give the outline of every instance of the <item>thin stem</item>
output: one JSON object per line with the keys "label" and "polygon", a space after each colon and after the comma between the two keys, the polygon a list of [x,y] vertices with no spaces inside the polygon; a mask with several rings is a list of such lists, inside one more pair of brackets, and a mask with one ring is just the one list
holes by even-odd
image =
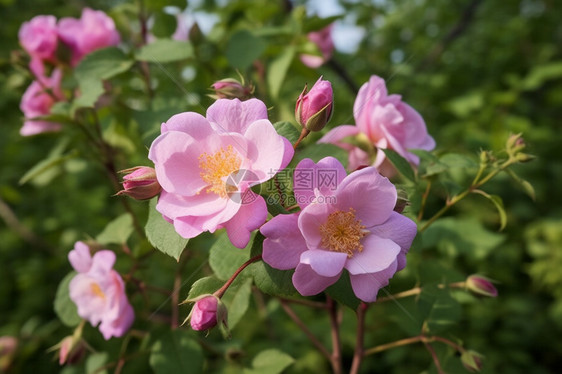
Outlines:
{"label": "thin stem", "polygon": [[248,266],[254,262],[258,261],[262,259],[262,255],[261,254],[251,258],[239,267],[236,271],[224,285],[218,290],[213,294],[217,297],[221,298],[229,287],[234,281],[239,274]]}
{"label": "thin stem", "polygon": [[365,350],[363,356],[367,356],[385,351],[397,347],[417,343],[423,341],[424,337],[421,335],[416,336],[399,340],[392,342],[376,346]]}
{"label": "thin stem", "polygon": [[281,305],[286,313],[299,327],[309,339],[311,342],[325,358],[331,362],[331,355],[328,351],[322,344],[314,335],[290,307],[285,301],[281,300]]}
{"label": "thin stem", "polygon": [[438,336],[434,336],[429,339],[432,341],[438,341],[446,344],[450,346],[456,350],[457,351],[461,353],[465,351],[465,349],[461,346],[448,339]]}
{"label": "thin stem", "polygon": [[350,374],[358,374],[364,355],[364,340],[365,318],[366,312],[369,306],[369,304],[362,302],[359,306],[357,310],[357,323],[356,342],[354,354]]}
{"label": "thin stem", "polygon": [[331,327],[332,349],[332,353],[330,357],[330,360],[334,374],[340,374],[343,372],[342,367],[342,363],[341,344],[339,332],[338,312],[337,305],[334,300],[329,297],[327,299],[327,304],[329,309],[330,323]]}
{"label": "thin stem", "polygon": [[315,308],[326,309],[328,309],[328,305],[326,303],[316,302],[304,299],[291,299],[280,297],[279,299],[284,302],[303,305]]}
{"label": "thin stem", "polygon": [[417,220],[418,222],[422,220],[424,211],[431,187],[432,183],[431,180],[428,180],[428,183],[425,191],[423,195],[422,196],[421,204],[419,214],[418,212]]}
{"label": "thin stem", "polygon": [[432,357],[433,360],[435,364],[437,370],[439,374],[445,374],[441,367],[441,365],[436,353],[432,346],[428,343],[428,342],[424,341],[423,342],[426,348]]}
{"label": "thin stem", "polygon": [[[417,287],[385,297],[378,298],[376,302],[379,303],[397,299],[417,295],[421,293],[423,289],[422,287]],[[446,287],[453,288],[465,288],[465,282],[454,282],[456,283],[444,284],[440,284],[436,286],[442,289]]]}
{"label": "thin stem", "polygon": [[298,139],[293,146],[294,149],[298,148],[297,147],[304,138],[310,134],[310,132],[308,129],[304,128],[303,128],[300,135]]}

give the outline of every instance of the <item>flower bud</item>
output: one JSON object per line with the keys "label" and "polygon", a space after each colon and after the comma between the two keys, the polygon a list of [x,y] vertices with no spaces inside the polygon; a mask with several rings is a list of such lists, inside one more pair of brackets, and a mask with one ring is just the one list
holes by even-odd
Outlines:
{"label": "flower bud", "polygon": [[321,76],[307,94],[307,85],[297,99],[295,110],[295,116],[298,123],[306,129],[310,131],[321,131],[330,119],[333,113],[333,93],[331,84],[329,81],[323,80]]}
{"label": "flower bud", "polygon": [[397,200],[394,209],[394,211],[398,213],[402,213],[404,210],[406,206],[410,205],[410,203],[408,199],[406,191],[405,191],[401,189],[397,189]]}
{"label": "flower bud", "polygon": [[483,356],[477,352],[470,350],[466,350],[461,355],[461,361],[464,367],[470,372],[480,372],[483,366],[482,362]]}
{"label": "flower bud", "polygon": [[190,314],[190,324],[193,329],[199,331],[208,330],[216,326],[217,324],[222,322],[226,327],[227,323],[227,309],[219,298],[213,295],[204,295],[196,301]]}
{"label": "flower bud", "polygon": [[485,277],[478,275],[472,275],[467,278],[466,283],[466,288],[470,291],[476,294],[491,297],[497,297],[498,293],[497,289],[495,287],[489,279]]}
{"label": "flower bud", "polygon": [[72,364],[80,360],[85,352],[85,344],[81,338],[77,338],[73,336],[66,336],[59,344],[59,364],[62,365],[66,363]]}
{"label": "flower bud", "polygon": [[149,199],[159,194],[161,190],[161,187],[158,182],[156,177],[156,173],[154,169],[146,166],[140,166],[127,169],[119,172],[128,174],[123,177],[123,190],[119,191],[116,195],[125,195],[138,200],[142,200]]}
{"label": "flower bud", "polygon": [[18,345],[18,338],[11,336],[0,336],[0,372],[7,371],[10,367],[13,361]]}
{"label": "flower bud", "polygon": [[247,86],[235,79],[231,78],[228,78],[217,81],[211,86],[215,93],[216,94],[210,96],[216,99],[224,99],[222,98],[231,99],[237,98],[240,99],[245,99],[249,97],[254,92],[254,88],[251,84]]}

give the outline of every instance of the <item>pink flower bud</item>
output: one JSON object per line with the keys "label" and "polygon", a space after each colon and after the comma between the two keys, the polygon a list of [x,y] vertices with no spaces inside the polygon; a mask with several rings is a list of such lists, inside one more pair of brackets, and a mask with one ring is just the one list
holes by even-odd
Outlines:
{"label": "pink flower bud", "polygon": [[478,275],[472,275],[467,278],[466,283],[466,288],[470,291],[476,294],[491,297],[497,297],[498,293],[497,289],[495,287],[489,279],[485,277]]}
{"label": "pink flower bud", "polygon": [[297,99],[295,110],[295,115],[297,122],[306,129],[310,131],[320,131],[327,124],[331,117],[333,112],[333,93],[331,84],[329,81],[323,80],[321,76],[308,93],[307,90],[307,85]]}
{"label": "pink flower bud", "polygon": [[199,331],[208,330],[216,326],[219,321],[226,322],[226,308],[219,298],[213,295],[208,295],[196,301],[191,312],[190,319],[190,324],[193,329]]}
{"label": "pink flower bud", "polygon": [[470,372],[480,372],[483,366],[482,362],[483,356],[477,352],[471,350],[467,350],[462,353],[461,357],[461,361],[464,367]]}
{"label": "pink flower bud", "polygon": [[59,364],[62,365],[66,363],[72,364],[78,362],[83,356],[85,352],[85,345],[81,338],[76,338],[73,336],[66,336],[59,344]]}
{"label": "pink flower bud", "polygon": [[231,78],[226,78],[216,82],[211,86],[215,93],[216,94],[211,96],[216,99],[235,99],[233,98],[243,99],[248,98],[254,91],[253,85],[246,86],[242,83],[235,79]]}
{"label": "pink flower bud", "polygon": [[10,368],[18,346],[18,338],[11,336],[0,336],[0,372],[6,371]]}
{"label": "pink flower bud", "polygon": [[116,195],[125,195],[138,200],[142,200],[149,199],[159,194],[161,190],[161,187],[157,180],[155,171],[153,168],[142,166],[132,168],[121,171],[121,173],[128,173],[123,178],[123,190],[119,191]]}
{"label": "pink flower bud", "polygon": [[331,24],[326,27],[318,31],[308,33],[307,36],[309,40],[317,46],[322,56],[307,54],[302,54],[300,57],[301,61],[307,66],[311,68],[317,68],[323,64],[331,58],[334,50],[334,45],[332,37],[332,32],[333,24]]}

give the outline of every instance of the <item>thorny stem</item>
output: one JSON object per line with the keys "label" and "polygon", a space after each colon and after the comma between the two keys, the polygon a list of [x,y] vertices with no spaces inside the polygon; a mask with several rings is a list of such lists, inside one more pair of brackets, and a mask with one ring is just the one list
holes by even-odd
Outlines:
{"label": "thorny stem", "polygon": [[365,317],[369,304],[362,302],[357,309],[357,324],[356,341],[354,354],[350,374],[357,374],[360,368],[364,354],[364,341]]}
{"label": "thorny stem", "polygon": [[214,293],[214,297],[215,296],[219,298],[223,298],[222,297],[229,287],[234,281],[239,274],[248,266],[254,262],[258,261],[262,259],[262,255],[261,254],[251,258],[239,267],[236,271],[221,288]]}
{"label": "thorny stem", "polygon": [[325,358],[331,362],[331,355],[328,351],[322,344],[314,335],[290,307],[286,301],[281,300],[281,305],[286,313],[299,327],[309,339],[311,342]]}
{"label": "thorny stem", "polygon": [[330,360],[334,374],[343,374],[342,363],[341,344],[339,332],[338,311],[337,304],[334,300],[327,296],[327,303],[329,310],[330,322],[331,326],[332,348],[332,353],[330,356]]}
{"label": "thorny stem", "polygon": [[447,199],[445,206],[440,209],[440,210],[421,226],[418,232],[423,232],[432,224],[445,213],[454,205],[460,201],[465,197],[493,178],[499,173],[518,161],[513,157],[511,157],[483,178],[481,180],[477,180],[482,173],[482,166],[472,184],[464,191],[457,195],[456,195],[449,199]]}

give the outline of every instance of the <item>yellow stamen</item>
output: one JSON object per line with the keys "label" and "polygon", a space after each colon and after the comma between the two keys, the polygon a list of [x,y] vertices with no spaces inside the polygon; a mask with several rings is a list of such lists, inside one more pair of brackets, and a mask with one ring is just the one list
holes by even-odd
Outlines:
{"label": "yellow stamen", "polygon": [[352,258],[355,251],[362,252],[363,246],[360,241],[368,232],[365,230],[366,226],[362,225],[360,220],[356,218],[354,209],[350,208],[347,212],[341,211],[337,211],[330,214],[326,222],[320,226],[321,237],[321,246],[332,251],[347,253],[348,258]]}
{"label": "yellow stamen", "polygon": [[200,176],[209,186],[207,193],[211,191],[222,197],[226,197],[227,191],[224,178],[238,170],[242,161],[237,152],[234,151],[232,145],[228,145],[225,149],[221,147],[219,151],[211,155],[205,152],[199,156],[199,167],[201,171]]}
{"label": "yellow stamen", "polygon": [[97,296],[103,299],[105,299],[105,295],[97,283],[91,283],[90,286],[92,293],[93,293]]}

